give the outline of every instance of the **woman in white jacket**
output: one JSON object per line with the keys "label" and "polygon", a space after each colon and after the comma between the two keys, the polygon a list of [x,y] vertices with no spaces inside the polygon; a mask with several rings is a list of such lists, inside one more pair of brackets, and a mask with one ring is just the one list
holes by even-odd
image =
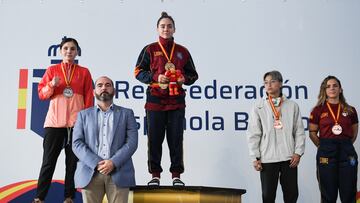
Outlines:
{"label": "woman in white jacket", "polygon": [[283,81],[281,73],[277,71],[271,71],[264,74],[263,78],[266,92],[266,96],[258,100],[251,109],[247,135],[250,155],[253,162],[253,165],[256,171],[260,171],[260,177],[261,181],[263,202],[270,203],[275,202],[277,185],[279,179],[282,187],[284,202],[289,203],[296,202],[298,197],[297,171],[297,167],[304,152],[305,144],[305,134],[300,111],[297,103],[286,98],[281,92],[282,83]]}

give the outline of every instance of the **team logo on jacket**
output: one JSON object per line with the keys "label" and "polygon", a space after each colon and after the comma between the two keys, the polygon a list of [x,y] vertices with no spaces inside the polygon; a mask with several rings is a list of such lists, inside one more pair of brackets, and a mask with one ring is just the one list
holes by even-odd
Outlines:
{"label": "team logo on jacket", "polygon": [[163,55],[162,51],[155,51],[154,54],[155,57],[162,56],[163,56]]}
{"label": "team logo on jacket", "polygon": [[181,52],[177,52],[176,55],[178,59],[182,60],[183,58],[183,56]]}
{"label": "team logo on jacket", "polygon": [[328,117],[328,112],[325,112],[320,115],[320,119],[327,117]]}

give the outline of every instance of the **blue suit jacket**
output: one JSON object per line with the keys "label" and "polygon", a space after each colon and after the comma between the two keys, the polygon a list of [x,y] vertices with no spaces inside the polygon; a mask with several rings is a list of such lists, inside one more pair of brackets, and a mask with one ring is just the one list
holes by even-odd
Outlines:
{"label": "blue suit jacket", "polygon": [[[138,141],[138,132],[133,110],[118,106],[114,104],[114,120],[113,129],[114,137],[112,141],[110,141],[110,159],[114,164],[116,168],[110,174],[114,183],[119,187],[130,187],[135,186],[135,176],[134,168],[131,157],[137,149]],[[73,133],[72,150],[79,159],[74,179],[76,188],[84,188],[89,184],[96,170],[98,162],[99,162],[103,159],[97,155],[99,144],[99,134],[97,112],[97,107],[92,107],[79,112],[77,116],[77,120],[74,127]]]}

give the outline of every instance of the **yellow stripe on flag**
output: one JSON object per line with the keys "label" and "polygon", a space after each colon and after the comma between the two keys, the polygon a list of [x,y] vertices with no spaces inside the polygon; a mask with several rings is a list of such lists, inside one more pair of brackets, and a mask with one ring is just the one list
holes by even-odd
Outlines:
{"label": "yellow stripe on flag", "polygon": [[18,109],[26,109],[26,101],[27,93],[27,89],[19,89],[18,100]]}

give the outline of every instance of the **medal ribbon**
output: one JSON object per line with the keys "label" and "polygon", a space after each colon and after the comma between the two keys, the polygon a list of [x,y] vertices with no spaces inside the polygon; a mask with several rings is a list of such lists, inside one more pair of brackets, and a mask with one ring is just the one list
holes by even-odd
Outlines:
{"label": "medal ribbon", "polygon": [[[275,120],[279,120],[280,118],[280,114],[276,109],[272,100],[272,98],[270,95],[268,99],[269,101],[269,103],[271,107],[275,117]],[[279,108],[280,107],[282,103],[282,99],[281,99],[279,104]]]}
{"label": "medal ribbon", "polygon": [[332,116],[335,122],[335,125],[339,124],[338,123],[339,118],[340,114],[340,102],[338,105],[337,115],[335,118],[335,115],[331,108],[329,103],[327,101],[326,103],[328,108],[330,112],[330,113]]}
{"label": "medal ribbon", "polygon": [[72,69],[72,71],[69,79],[68,81],[68,77],[67,77],[65,72],[64,69],[63,63],[61,63],[61,66],[65,81],[66,85],[69,86],[70,86],[70,84],[72,80],[74,74],[75,68],[76,67],[75,64],[71,65],[70,69]]}
{"label": "medal ribbon", "polygon": [[168,61],[169,62],[171,62],[171,60],[173,56],[175,46],[175,42],[173,42],[173,45],[171,49],[170,56],[170,58],[167,54],[167,53],[164,48],[160,42],[160,40],[158,43],[161,49]]}

